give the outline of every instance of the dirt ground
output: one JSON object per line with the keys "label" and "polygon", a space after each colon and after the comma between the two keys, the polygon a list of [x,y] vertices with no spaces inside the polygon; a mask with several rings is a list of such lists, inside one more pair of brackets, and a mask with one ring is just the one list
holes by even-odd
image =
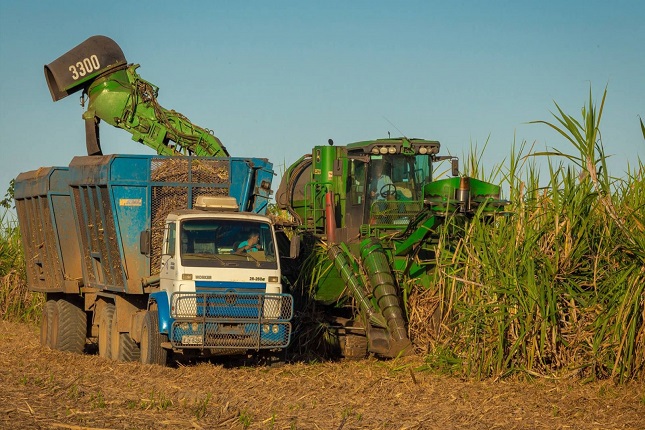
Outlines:
{"label": "dirt ground", "polygon": [[0,329],[0,429],[157,429],[161,428],[192,429],[435,429],[645,429],[645,383],[635,383],[619,386],[609,382],[584,384],[574,381],[470,381],[441,376],[418,370],[421,360],[417,358],[389,361],[366,360],[355,362],[305,364],[289,364],[279,368],[255,367],[228,367],[211,362],[163,367],[109,361],[94,355],[78,355],[40,348],[38,340],[38,328],[31,325],[1,321]]}

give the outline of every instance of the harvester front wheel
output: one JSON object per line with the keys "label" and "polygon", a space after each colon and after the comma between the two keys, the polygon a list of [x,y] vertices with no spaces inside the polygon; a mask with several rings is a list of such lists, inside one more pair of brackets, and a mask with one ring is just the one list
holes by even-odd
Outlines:
{"label": "harvester front wheel", "polygon": [[368,342],[365,329],[363,323],[357,320],[348,320],[343,325],[343,329],[341,329],[339,338],[342,357],[347,360],[359,360],[363,359],[367,356],[368,348]]}
{"label": "harvester front wheel", "polygon": [[140,351],[140,361],[144,364],[154,364],[165,365],[167,360],[167,351],[161,345],[165,338],[165,336],[159,333],[158,314],[156,310],[148,310],[143,319],[141,334]]}
{"label": "harvester front wheel", "polygon": [[366,336],[360,334],[346,333],[344,337],[344,341],[342,345],[342,350],[343,358],[347,360],[359,360],[364,359],[367,355],[368,342]]}

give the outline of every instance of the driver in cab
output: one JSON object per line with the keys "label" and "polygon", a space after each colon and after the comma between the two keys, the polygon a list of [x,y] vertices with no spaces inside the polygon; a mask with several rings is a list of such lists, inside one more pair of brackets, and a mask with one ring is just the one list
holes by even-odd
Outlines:
{"label": "driver in cab", "polygon": [[237,248],[236,253],[242,253],[255,252],[259,251],[259,233],[255,232],[251,232],[246,240],[240,242]]}
{"label": "driver in cab", "polygon": [[374,175],[372,178],[372,185],[370,193],[371,197],[376,201],[383,200],[390,196],[393,187],[393,183],[389,176],[383,173],[384,168],[384,164],[382,160],[377,160],[374,165]]}

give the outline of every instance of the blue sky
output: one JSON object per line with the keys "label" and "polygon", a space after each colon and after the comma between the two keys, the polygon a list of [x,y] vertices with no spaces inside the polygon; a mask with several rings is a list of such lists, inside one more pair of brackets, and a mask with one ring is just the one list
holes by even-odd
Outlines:
{"label": "blue sky", "polygon": [[[329,137],[339,144],[400,134],[442,141],[442,153],[465,154],[472,145],[489,142],[483,159],[488,169],[508,156],[514,141],[569,150],[561,138],[545,126],[526,124],[533,120],[551,120],[555,100],[566,112],[578,116],[591,87],[598,101],[606,85],[608,94],[601,131],[612,174],[622,177],[628,162],[645,158],[645,142],[640,131],[639,115],[645,119],[645,2],[639,1],[441,1],[211,1],[64,2],[0,1],[0,198],[17,173],[51,165],[68,165],[73,155],[85,155],[85,138],[78,93],[53,103],[43,75],[43,67],[90,36],[102,33],[119,43],[129,62],[140,64],[139,75],[158,86],[160,105],[181,112],[198,125],[214,130],[233,156],[269,157],[278,172]],[[128,133],[103,125],[101,132],[104,153],[153,153],[147,147],[131,141]]]}

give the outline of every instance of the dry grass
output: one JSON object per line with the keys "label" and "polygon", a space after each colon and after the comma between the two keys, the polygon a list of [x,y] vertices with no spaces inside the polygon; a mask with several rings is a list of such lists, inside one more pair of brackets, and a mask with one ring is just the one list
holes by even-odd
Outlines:
{"label": "dry grass", "polygon": [[252,367],[228,368],[214,362],[169,368],[131,363],[116,363],[91,355],[77,355],[39,348],[35,326],[0,321],[0,366],[4,388],[0,392],[0,428],[87,428],[116,429],[129,428],[334,429],[423,429],[436,428],[509,429],[526,428],[539,429],[578,428],[631,429],[641,428],[645,405],[645,387],[641,382],[617,386],[607,382],[583,385],[571,380],[527,382],[506,381],[502,382],[465,380],[436,375],[419,369],[423,364],[417,358],[384,362],[366,360],[357,362],[289,365],[279,368]]}

